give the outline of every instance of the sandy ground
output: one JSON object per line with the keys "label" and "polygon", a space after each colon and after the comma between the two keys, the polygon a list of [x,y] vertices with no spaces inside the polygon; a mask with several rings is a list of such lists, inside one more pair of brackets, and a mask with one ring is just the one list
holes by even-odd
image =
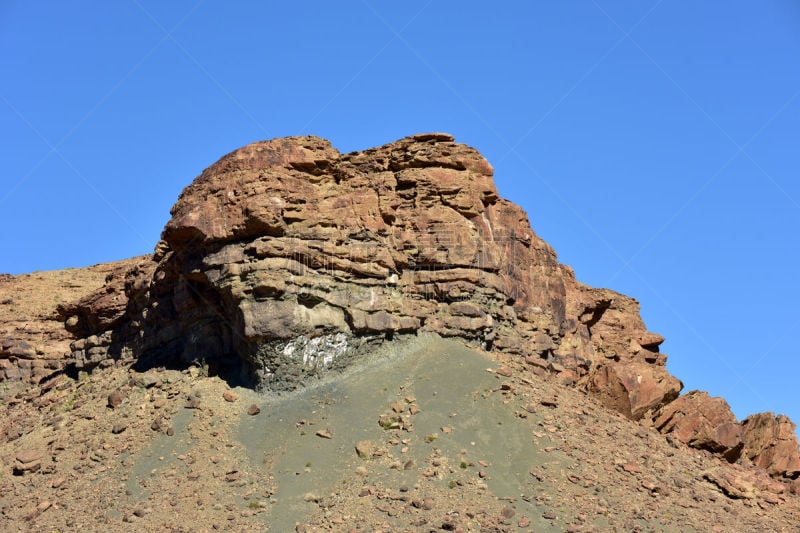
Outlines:
{"label": "sandy ground", "polygon": [[279,397],[229,387],[196,367],[185,371],[152,370],[140,375],[124,367],[105,369],[76,381],[62,377],[29,394],[4,399],[0,410],[4,423],[26,428],[22,436],[0,443],[0,530],[7,531],[799,531],[798,497],[767,495],[736,499],[724,495],[705,475],[730,468],[708,454],[670,443],[657,432],[602,409],[580,392],[531,374],[521,361],[473,350],[456,341],[422,337],[389,345],[343,375],[333,376],[301,391]]}

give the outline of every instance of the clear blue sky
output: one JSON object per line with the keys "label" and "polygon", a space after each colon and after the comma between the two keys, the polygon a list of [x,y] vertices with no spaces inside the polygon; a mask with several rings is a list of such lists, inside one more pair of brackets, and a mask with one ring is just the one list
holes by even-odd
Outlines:
{"label": "clear blue sky", "polygon": [[648,327],[665,335],[670,370],[690,388],[701,388],[728,399],[739,418],[762,409],[784,412],[800,422],[796,389],[800,371],[800,280],[797,275],[800,254],[800,5],[796,0],[712,1],[677,0],[509,2],[503,10],[490,2],[218,2],[124,0],[86,3],[5,1],[0,3],[0,237],[0,272],[19,273],[110,261],[151,251],[181,189],[222,154],[255,140],[310,133],[329,138],[342,151],[368,148],[420,131],[443,130],[478,148],[494,164],[499,192],[527,209],[534,227],[587,284],[617,289],[640,300]]}

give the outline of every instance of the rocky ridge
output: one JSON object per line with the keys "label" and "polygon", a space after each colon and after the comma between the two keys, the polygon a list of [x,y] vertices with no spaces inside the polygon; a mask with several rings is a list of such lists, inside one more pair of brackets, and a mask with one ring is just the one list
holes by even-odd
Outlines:
{"label": "rocky ridge", "polygon": [[666,355],[658,351],[664,337],[646,330],[636,300],[607,289],[593,289],[578,282],[570,268],[559,263],[552,248],[534,233],[523,210],[498,195],[492,179],[493,167],[476,151],[439,132],[414,136],[361,152],[341,154],[327,141],[314,137],[293,137],[255,143],[228,154],[206,170],[181,193],[153,256],[139,259],[105,280],[104,286],[73,303],[59,304],[58,312],[74,339],[69,349],[76,370],[134,362],[141,368],[198,365],[233,382],[271,389],[288,389],[324,371],[342,368],[388,338],[428,332],[459,338],[484,349],[524,359],[530,371],[587,391],[602,404],[690,446],[713,452],[728,461],[756,465],[784,484],[765,484],[778,493],[798,484],[800,455],[792,421],[765,412],[738,423],[724,400],[695,392],[679,397],[683,384],[665,369]]}

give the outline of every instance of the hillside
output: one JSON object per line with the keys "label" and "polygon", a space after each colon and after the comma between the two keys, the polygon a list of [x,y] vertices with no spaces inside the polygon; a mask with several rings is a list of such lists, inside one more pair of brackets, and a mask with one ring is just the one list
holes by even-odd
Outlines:
{"label": "hillside", "polygon": [[407,530],[715,530],[797,530],[800,452],[791,420],[765,412],[738,422],[723,399],[695,391],[681,396],[682,382],[666,371],[661,336],[646,329],[634,298],[581,284],[531,228],[525,212],[496,193],[491,165],[478,152],[443,133],[417,135],[361,152],[341,154],[327,141],[314,137],[294,137],[254,143],[222,157],[182,192],[152,256],[87,268],[0,279],[0,377],[4,391],[0,455],[3,461],[1,513],[19,529],[173,530],[252,529]]}

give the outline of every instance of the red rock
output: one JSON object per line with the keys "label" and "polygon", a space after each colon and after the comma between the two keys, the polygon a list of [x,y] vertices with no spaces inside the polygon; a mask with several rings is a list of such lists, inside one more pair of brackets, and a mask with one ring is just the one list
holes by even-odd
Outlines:
{"label": "red rock", "polygon": [[772,413],[760,413],[747,418],[742,422],[744,447],[742,455],[774,476],[793,478],[800,476],[800,448],[797,437],[794,431],[796,426],[789,418],[783,415],[776,416]]}
{"label": "red rock", "polygon": [[36,449],[28,448],[24,449],[17,453],[15,457],[17,462],[24,464],[31,463],[35,461],[40,460],[43,456],[43,451]]}
{"label": "red rock", "polygon": [[41,469],[41,460],[43,457],[43,452],[36,449],[24,449],[17,453],[15,458],[14,473],[16,475],[23,475],[36,472]]}
{"label": "red rock", "polygon": [[260,413],[260,409],[257,404],[252,404],[248,407],[247,411],[247,415],[254,416],[259,414]]}
{"label": "red rock", "polygon": [[363,459],[369,459],[372,457],[375,450],[374,442],[367,440],[362,440],[355,445],[355,449],[358,456]]}
{"label": "red rock", "polygon": [[621,465],[621,469],[629,473],[641,473],[641,469],[636,465],[631,463],[626,463]]}
{"label": "red rock", "polygon": [[741,427],[726,401],[721,398],[712,398],[706,392],[692,391],[661,408],[654,417],[654,425],[661,433],[670,433],[681,442],[696,448],[705,449],[723,456],[730,462],[735,462],[739,457],[743,444]]}
{"label": "red rock", "polygon": [[677,398],[682,387],[682,383],[661,367],[642,363],[631,362],[626,364],[618,363],[607,363],[593,370],[589,384],[589,389],[605,406],[621,413],[630,419],[637,420]]}

